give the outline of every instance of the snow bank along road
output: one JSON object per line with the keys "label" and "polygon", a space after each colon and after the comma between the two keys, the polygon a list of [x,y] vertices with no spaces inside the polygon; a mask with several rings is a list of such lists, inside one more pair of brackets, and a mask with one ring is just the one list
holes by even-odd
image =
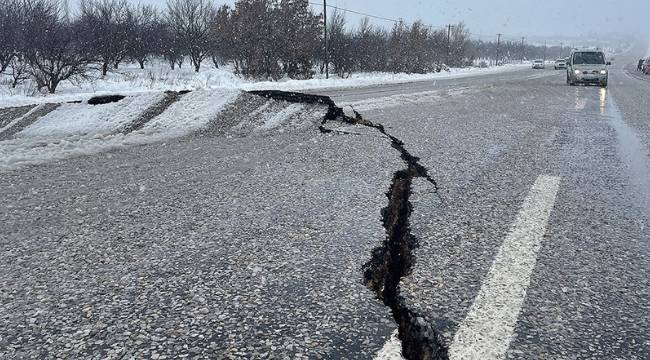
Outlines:
{"label": "snow bank along road", "polygon": [[[216,93],[156,94],[142,106],[142,98],[126,98],[104,105],[74,104],[5,110],[0,115],[6,157],[12,148],[23,155],[1,169],[0,244],[0,358],[260,358],[359,359],[406,358],[477,359],[647,359],[650,355],[649,227],[650,215],[650,110],[646,107],[649,83],[626,76],[622,69],[612,69],[610,89],[565,86],[562,72],[529,70],[464,79],[325,91],[342,109],[325,98],[278,93],[248,94]],[[83,111],[109,123],[86,130]],[[80,141],[101,147],[88,157],[88,146],[75,146]],[[138,145],[103,147],[106,140]],[[50,126],[61,118],[71,119],[66,127]],[[29,152],[54,146],[41,157]],[[82,149],[77,153],[58,156],[67,148]]]}

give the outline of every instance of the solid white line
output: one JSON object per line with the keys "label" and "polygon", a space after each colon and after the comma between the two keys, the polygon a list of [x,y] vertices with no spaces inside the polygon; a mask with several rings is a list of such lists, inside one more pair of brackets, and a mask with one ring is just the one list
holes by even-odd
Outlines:
{"label": "solid white line", "polygon": [[560,177],[540,176],[533,186],[499,251],[477,296],[465,319],[460,326],[449,349],[449,356],[451,360],[479,359],[484,360],[503,359],[509,347],[514,330],[530,281],[530,277],[536,262],[537,256],[560,185]]}
{"label": "solid white line", "polygon": [[375,356],[374,360],[404,360],[401,352],[402,348],[401,342],[398,337],[398,330],[395,330],[385,344],[381,351]]}

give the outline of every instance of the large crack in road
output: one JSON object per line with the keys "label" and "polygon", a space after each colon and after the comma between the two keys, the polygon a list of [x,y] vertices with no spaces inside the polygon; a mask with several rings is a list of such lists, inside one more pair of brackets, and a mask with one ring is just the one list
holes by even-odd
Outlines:
{"label": "large crack in road", "polygon": [[383,223],[386,233],[386,237],[380,246],[373,250],[371,258],[362,268],[364,284],[390,309],[397,324],[402,345],[402,354],[408,360],[441,359],[448,359],[447,349],[443,344],[441,337],[422,316],[410,309],[400,293],[400,283],[402,278],[409,275],[415,262],[415,251],[418,246],[418,240],[410,231],[410,218],[413,208],[410,202],[413,179],[422,178],[432,184],[436,194],[440,197],[438,184],[433,177],[429,175],[428,169],[420,164],[419,159],[408,152],[403,141],[387,132],[383,124],[376,124],[366,120],[354,110],[355,117],[348,116],[342,108],[337,106],[331,98],[325,96],[279,91],[253,91],[249,93],[276,100],[328,106],[328,110],[318,129],[323,133],[331,133],[335,131],[326,127],[327,122],[334,121],[366,126],[377,130],[391,141],[391,146],[400,152],[400,157],[406,163],[406,168],[396,171],[387,195],[389,203],[382,211]]}

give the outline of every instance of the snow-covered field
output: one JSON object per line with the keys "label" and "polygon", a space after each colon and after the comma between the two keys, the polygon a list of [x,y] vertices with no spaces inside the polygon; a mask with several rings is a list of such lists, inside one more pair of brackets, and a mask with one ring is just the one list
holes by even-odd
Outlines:
{"label": "snow-covered field", "polygon": [[447,72],[424,74],[357,73],[346,79],[339,78],[334,75],[327,79],[320,73],[314,79],[306,80],[283,79],[279,81],[254,81],[235,75],[230,67],[216,68],[207,62],[200,72],[196,73],[187,66],[172,71],[166,63],[154,62],[142,70],[135,64],[126,64],[102,78],[99,73],[92,73],[90,78],[79,83],[63,82],[55,95],[34,94],[34,86],[28,83],[13,89],[0,80],[0,107],[47,102],[61,102],[77,100],[85,100],[93,96],[105,94],[139,94],[157,91],[176,90],[222,89],[241,90],[274,90],[297,91],[313,89],[355,87],[382,84],[400,83],[427,80],[473,76],[477,74],[505,72],[527,65],[510,65],[488,68],[477,68],[451,69]]}

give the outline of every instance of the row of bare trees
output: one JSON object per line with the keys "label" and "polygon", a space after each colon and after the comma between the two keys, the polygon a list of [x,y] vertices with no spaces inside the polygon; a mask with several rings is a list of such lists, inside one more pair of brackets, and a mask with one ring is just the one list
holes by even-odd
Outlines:
{"label": "row of bare trees", "polygon": [[[342,13],[335,11],[328,21],[329,56],[325,57],[322,17],[312,11],[307,0],[237,0],[233,7],[225,5],[219,7],[211,0],[168,0],[164,11],[149,5],[136,5],[126,0],[81,0],[77,11],[70,13],[66,0],[0,0],[0,74],[11,79],[12,87],[27,79],[32,79],[39,90],[44,89],[53,93],[62,81],[83,79],[92,68],[105,75],[125,61],[137,62],[143,69],[152,58],[166,59],[172,70],[183,65],[187,58],[198,73],[208,58],[216,67],[230,63],[238,74],[254,78],[277,79],[286,76],[299,79],[311,78],[317,70],[323,71],[326,63],[331,64],[333,71],[343,78],[357,71],[376,71],[422,73],[441,70],[444,66],[466,66],[476,57],[481,57],[493,51],[494,44],[472,41],[464,24],[457,24],[451,31],[435,30],[419,21],[412,24],[398,22],[389,30],[371,23],[365,18],[356,29],[351,29]],[[507,42],[502,54],[510,55]]]}
{"label": "row of bare trees", "polygon": [[420,21],[410,24],[401,21],[396,23],[390,31],[380,26],[372,25],[367,18],[363,19],[356,30],[350,30],[342,13],[335,11],[328,23],[329,41],[332,49],[329,58],[335,73],[342,77],[346,77],[355,72],[361,71],[365,72],[380,71],[388,72],[423,73],[439,71],[446,66],[465,66],[468,61],[466,53],[471,43],[470,36],[463,23],[454,26],[452,31],[435,30]]}

